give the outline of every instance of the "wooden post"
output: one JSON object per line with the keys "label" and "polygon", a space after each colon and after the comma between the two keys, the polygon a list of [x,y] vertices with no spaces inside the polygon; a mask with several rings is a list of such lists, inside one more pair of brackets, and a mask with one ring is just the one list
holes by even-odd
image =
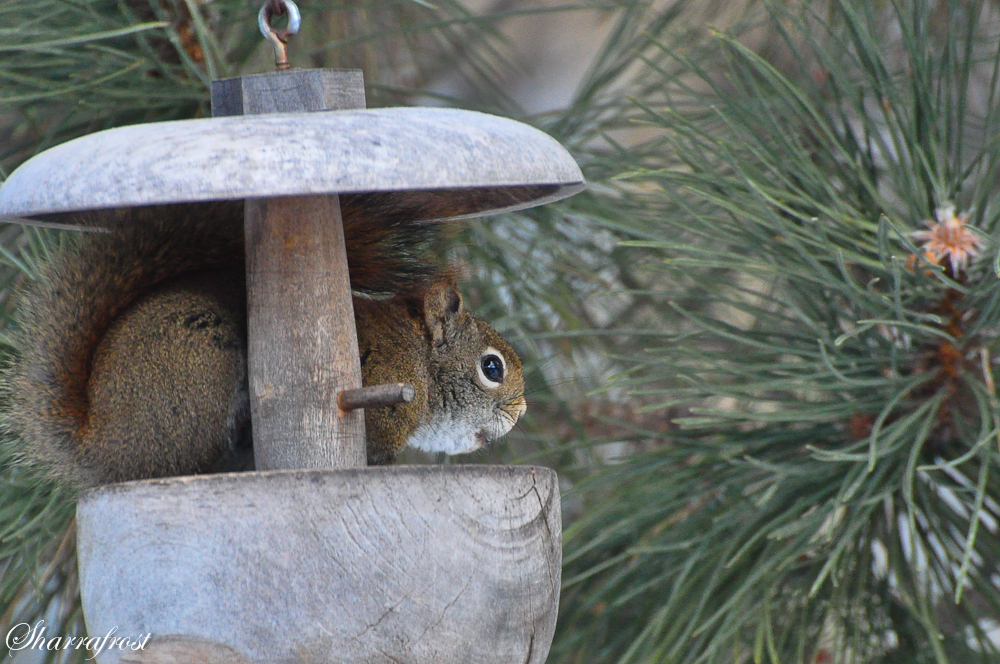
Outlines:
{"label": "wooden post", "polygon": [[249,75],[236,78],[213,81],[211,95],[213,117],[291,112],[309,112],[366,108],[363,74],[361,69],[309,69]]}
{"label": "wooden post", "polygon": [[[248,199],[245,204],[248,306],[248,365],[255,462],[258,470],[338,468],[366,466],[364,412],[340,410],[336,397],[341,390],[361,388],[360,363],[339,200],[335,195]],[[366,108],[361,70],[297,70],[242,77],[212,83],[213,116]]]}

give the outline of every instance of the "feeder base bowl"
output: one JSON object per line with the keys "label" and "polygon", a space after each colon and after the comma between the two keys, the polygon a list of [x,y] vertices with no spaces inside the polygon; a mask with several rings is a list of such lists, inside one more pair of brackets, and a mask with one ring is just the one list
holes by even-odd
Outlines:
{"label": "feeder base bowl", "polygon": [[96,660],[101,664],[196,662],[207,664],[519,664],[544,663],[554,633],[560,582],[561,544],[560,505],[556,473],[543,467],[483,466],[425,466],[241,473],[174,478],[109,485],[81,494],[78,509],[78,544],[81,593],[89,635],[103,636],[116,627],[115,635],[135,640],[150,632],[153,636],[144,650],[105,649]]}

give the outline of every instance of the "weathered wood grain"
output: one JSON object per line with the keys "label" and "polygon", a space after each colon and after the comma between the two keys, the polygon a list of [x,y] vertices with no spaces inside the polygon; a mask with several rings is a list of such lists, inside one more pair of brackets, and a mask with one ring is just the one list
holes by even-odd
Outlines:
{"label": "weathered wood grain", "polygon": [[415,388],[411,384],[393,383],[380,385],[363,387],[358,389],[343,391],[338,394],[337,402],[340,408],[346,411],[357,409],[383,407],[412,402],[415,397]]}
{"label": "weathered wood grain", "polygon": [[[361,371],[339,198],[336,194],[312,196],[253,198],[245,202],[248,317],[248,366],[255,463],[258,470],[353,467],[366,466],[364,413],[341,411],[336,398],[341,390],[361,388]],[[295,70],[248,76],[213,83],[213,115],[303,112],[365,108],[364,82],[360,70]],[[217,83],[220,91],[218,106],[215,91]]]}
{"label": "weathered wood grain", "polygon": [[[181,634],[188,649],[199,639],[210,641],[204,656],[230,647],[254,664],[537,664],[544,663],[554,631],[560,582],[561,525],[556,475],[549,469],[505,466],[418,466],[317,471],[288,471],[179,478],[113,485],[82,494],[78,510],[81,590],[90,631],[99,635],[116,625],[120,635],[153,633],[153,641]],[[100,658],[101,664],[122,664],[115,652]]]}
{"label": "weathered wood grain", "polygon": [[213,81],[211,89],[212,117],[300,112],[366,108],[363,72],[359,69],[307,69],[263,73]]}
{"label": "weathered wood grain", "polygon": [[[440,108],[390,108],[366,110],[212,118],[127,126],[99,132],[57,146],[21,164],[0,187],[0,219],[139,205],[353,192],[446,192],[458,213],[450,216],[473,216],[503,210],[524,208],[572,195],[583,188],[583,176],[570,154],[555,139],[523,123],[475,112]],[[489,195],[497,187],[508,192],[508,196]]]}
{"label": "weathered wood grain", "polygon": [[339,391],[362,387],[360,361],[341,217],[337,195],[247,200],[246,205],[248,336],[248,366],[255,463],[258,470],[353,467],[366,466],[364,411],[343,412],[336,403]]}
{"label": "weathered wood grain", "polygon": [[254,664],[230,646],[205,639],[182,636],[168,636],[152,641],[143,649],[123,652],[119,660],[119,664]]}

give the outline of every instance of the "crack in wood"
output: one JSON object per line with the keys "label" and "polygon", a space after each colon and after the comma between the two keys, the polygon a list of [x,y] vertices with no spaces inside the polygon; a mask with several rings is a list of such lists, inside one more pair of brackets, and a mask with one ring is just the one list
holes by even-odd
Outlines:
{"label": "crack in wood", "polygon": [[464,585],[455,597],[450,601],[446,605],[441,612],[436,622],[426,627],[418,638],[413,642],[413,646],[420,642],[429,631],[441,624],[447,612],[458,600],[466,591],[471,583],[472,577],[468,577]]}
{"label": "crack in wood", "polygon": [[364,630],[355,636],[351,637],[351,640],[357,640],[361,638],[380,624],[386,617],[397,609],[405,600],[409,598],[409,594],[402,597],[397,603],[382,613],[376,621],[366,626]]}
{"label": "crack in wood", "polygon": [[[532,481],[532,485],[531,489],[534,493],[539,503],[541,520],[547,533],[550,547],[554,544],[554,538],[548,523],[548,510],[547,505],[542,499],[537,489],[537,479],[536,475],[533,471],[531,475]],[[552,571],[548,565],[544,566],[549,580],[550,588],[556,585],[552,576]],[[558,592],[557,587],[555,592]]]}
{"label": "crack in wood", "polygon": [[529,640],[528,648],[526,657],[523,664],[529,664],[532,658],[533,653],[533,649],[535,637],[535,632],[533,628]]}

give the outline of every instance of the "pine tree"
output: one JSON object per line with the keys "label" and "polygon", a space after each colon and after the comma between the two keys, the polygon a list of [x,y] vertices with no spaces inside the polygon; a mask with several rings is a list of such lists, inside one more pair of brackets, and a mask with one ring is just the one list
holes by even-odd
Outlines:
{"label": "pine tree", "polygon": [[564,593],[555,662],[997,662],[998,648],[986,633],[1000,624],[1000,479],[997,466],[1000,418],[994,375],[1000,329],[1000,149],[998,6],[985,2],[833,2],[825,3],[764,3],[755,20],[682,51],[665,49],[649,63],[662,72],[667,101],[646,107],[648,125],[662,130],[664,166],[636,161],[628,180],[664,210],[649,239],[625,242],[627,254],[648,264],[647,284],[677,316],[674,328],[648,340],[617,383],[679,426],[667,436],[636,430],[635,437],[660,439],[662,448],[630,458],[584,487],[585,514],[566,534]]}

